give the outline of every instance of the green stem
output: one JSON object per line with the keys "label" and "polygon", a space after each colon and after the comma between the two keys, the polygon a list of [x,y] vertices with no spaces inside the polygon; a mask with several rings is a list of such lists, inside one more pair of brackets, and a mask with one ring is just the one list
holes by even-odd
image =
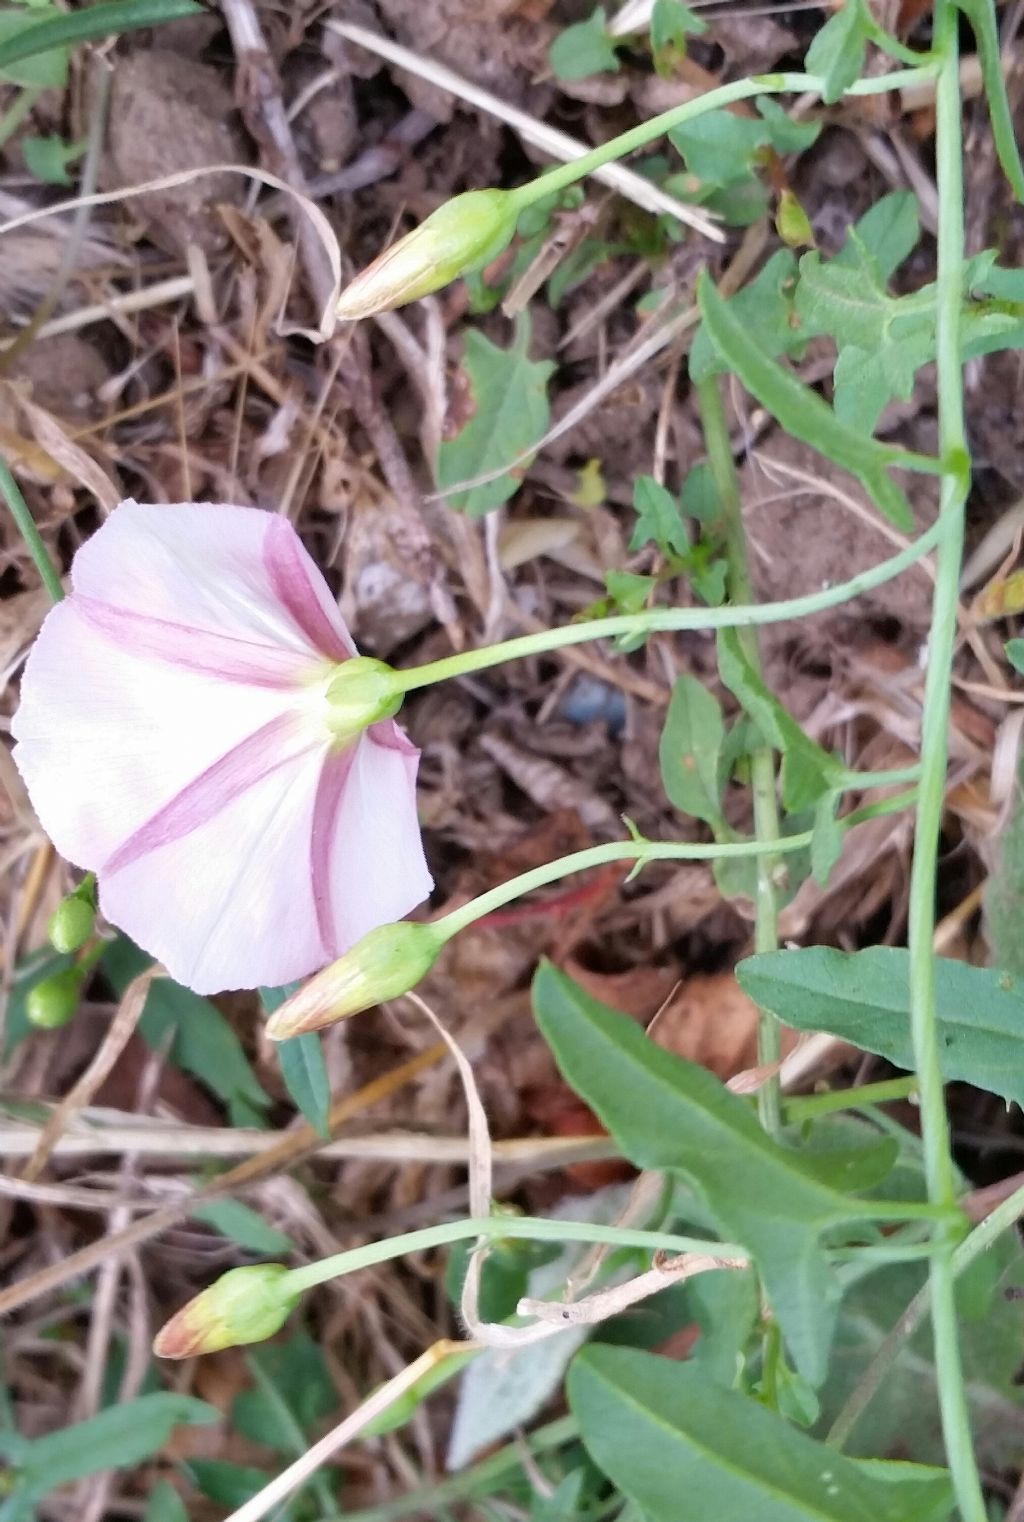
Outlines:
{"label": "green stem", "polygon": [[[697,399],[711,474],[719,504],[724,540],[729,598],[735,605],[753,605],[754,591],[750,575],[740,491],[718,377],[711,376],[696,384]],[[781,1133],[781,1089],[778,1068],[781,1057],[781,1026],[774,1014],[761,1010],[758,1025],[758,1062],[770,1072],[758,1091],[758,1113],[765,1132],[777,1139]],[[755,839],[773,848],[780,833],[774,753],[769,746],[760,746],[750,758]],[[778,861],[774,848],[757,857],[754,946],[756,955],[778,950],[778,914],[776,880]],[[757,626],[748,626],[738,634],[746,659],[757,676],[763,675]]]}
{"label": "green stem", "polygon": [[757,857],[769,849],[774,852],[796,852],[810,845],[811,831],[787,837],[769,847],[757,840],[718,844],[697,844],[671,841],[665,842],[636,839],[612,842],[584,849],[544,864],[502,883],[432,923],[432,928],[441,931],[444,942],[485,916],[530,892],[577,872],[616,862],[636,861],[638,869],[651,860],[709,860]]}
{"label": "green stem", "polygon": [[[885,1379],[904,1346],[921,1324],[931,1305],[933,1284],[929,1281],[916,1295],[877,1350],[833,1424],[825,1440],[834,1447],[842,1447]],[[952,1273],[954,1280],[963,1273],[1007,1230],[1024,1214],[1024,1185],[992,1211],[957,1248],[952,1257]]]}
{"label": "green stem", "polygon": [[405,693],[445,680],[461,677],[516,659],[525,658],[600,639],[678,631],[741,628],[804,618],[831,609],[895,578],[930,552],[940,538],[941,526],[938,522],[896,555],[838,585],[782,602],[711,608],[655,608],[636,613],[580,622],[540,631],[394,672],[396,688]]}
{"label": "green stem", "polygon": [[[969,481],[969,461],[964,423],[960,332],[964,251],[961,102],[959,80],[958,13],[954,0],[935,0],[934,45],[941,62],[936,88],[936,151],[938,206],[936,303],[940,454],[947,465],[940,484],[939,541],[922,724],[921,767],[908,921],[911,1032],[919,1089],[924,1168],[930,1202],[938,1206],[954,1205],[955,1185],[937,1033],[934,940],[939,842],[944,810],[950,699],[965,500]],[[929,1268],[935,1361],[945,1448],[962,1522],[985,1522],[987,1513],[975,1460],[958,1338],[954,1292],[953,1239],[937,1240]]]}
{"label": "green stem", "polygon": [[293,1297],[329,1280],[389,1261],[404,1254],[418,1252],[472,1238],[546,1240],[560,1243],[573,1242],[639,1248],[651,1251],[693,1252],[723,1256],[746,1256],[741,1246],[665,1232],[651,1231],[585,1222],[509,1216],[492,1216],[451,1221],[382,1240],[337,1254],[290,1272],[280,1281],[281,1294]]}
{"label": "green stem", "polygon": [[[510,193],[519,212],[638,149],[648,145],[672,129],[711,111],[760,95],[784,93],[824,93],[824,81],[817,76],[793,72],[764,75],[732,82],[714,89],[645,121],[578,158],[554,168]],[[844,93],[850,96],[870,96],[909,87],[935,77],[938,65],[927,64],[857,81]]]}
{"label": "green stem", "polygon": [[907,1098],[917,1091],[917,1079],[912,1077],[890,1079],[850,1089],[792,1098],[785,1101],[784,1112],[787,1124],[798,1124],[827,1114],[870,1106]]}
{"label": "green stem", "polygon": [[899,785],[910,782],[915,784],[920,778],[920,762],[906,767],[873,772],[869,771],[861,772],[852,770],[847,773],[840,785],[843,791],[861,791],[881,787]]}
{"label": "green stem", "polygon": [[43,583],[55,603],[65,596],[60,577],[14,477],[6,463],[0,458],[0,491],[6,501],[16,526],[35,564]]}

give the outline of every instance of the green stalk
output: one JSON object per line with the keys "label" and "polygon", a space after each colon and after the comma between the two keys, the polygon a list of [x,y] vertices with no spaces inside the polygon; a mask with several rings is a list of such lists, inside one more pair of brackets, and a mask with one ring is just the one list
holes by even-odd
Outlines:
{"label": "green stalk", "polygon": [[[960,335],[964,249],[961,103],[959,80],[958,13],[953,0],[935,0],[933,33],[940,66],[936,87],[936,149],[938,204],[936,305],[940,453],[946,467],[941,480],[937,567],[922,720],[921,767],[909,908],[910,1016],[919,1095],[923,1158],[929,1201],[938,1206],[953,1205],[956,1196],[937,1032],[934,939],[938,856],[947,774],[947,742],[965,500],[969,482],[969,463],[963,413],[963,386]],[[974,1453],[958,1337],[954,1292],[953,1239],[939,1239],[930,1260],[929,1277],[935,1360],[944,1443],[962,1522],[986,1522],[987,1514]]]}
{"label": "green stalk", "polygon": [[282,1296],[297,1296],[320,1284],[404,1255],[472,1238],[545,1240],[561,1243],[574,1242],[680,1253],[695,1252],[717,1256],[746,1257],[744,1247],[677,1234],[584,1222],[501,1215],[451,1221],[385,1239],[333,1255],[291,1271],[279,1281]]}
{"label": "green stalk", "polygon": [[575,623],[558,628],[540,631],[394,672],[396,689],[406,692],[512,661],[599,639],[677,631],[748,627],[804,618],[838,606],[900,575],[934,548],[942,534],[939,521],[896,555],[841,583],[814,593],[774,603],[710,608],[659,608]]}
{"label": "green stalk", "polygon": [[875,1083],[843,1090],[834,1090],[823,1093],[796,1097],[786,1100],[784,1108],[786,1123],[799,1124],[826,1114],[852,1110],[908,1098],[917,1092],[917,1081],[915,1076],[882,1080]]}
{"label": "green stalk", "polygon": [[[740,491],[718,377],[711,376],[697,384],[696,393],[711,473],[717,495],[724,532],[729,597],[735,605],[752,605],[754,600],[743,521]],[[758,1062],[770,1071],[758,1091],[758,1111],[762,1126],[771,1137],[780,1138],[782,1128],[781,1089],[778,1067],[781,1057],[781,1033],[779,1021],[771,1012],[761,1010],[758,1022]],[[780,830],[774,753],[764,745],[753,752],[750,759],[755,838],[770,847],[779,841]],[[758,857],[755,908],[754,953],[770,953],[778,950],[778,910],[776,888],[778,860],[773,849]],[[740,631],[740,640],[747,659],[756,676],[763,673],[757,626],[749,626]]]}
{"label": "green stalk", "polygon": [[[645,121],[584,155],[554,168],[509,193],[519,212],[540,200],[557,193],[604,166],[648,145],[671,130],[708,112],[760,95],[809,92],[822,95],[825,83],[820,77],[800,72],[768,74],[736,81],[714,89]],[[855,81],[844,94],[859,97],[886,93],[915,85],[936,76],[938,64],[926,63],[919,66]]]}
{"label": "green stalk", "polygon": [[60,577],[14,477],[6,463],[0,458],[0,491],[6,501],[16,526],[35,564],[43,583],[55,603],[65,596]]}
{"label": "green stalk", "polygon": [[502,883],[432,923],[431,928],[441,933],[443,943],[480,919],[531,892],[579,871],[616,862],[636,862],[636,870],[651,860],[710,860],[757,857],[767,850],[793,852],[807,848],[813,832],[805,831],[768,845],[756,839],[722,844],[693,844],[688,842],[650,841],[641,838],[612,842],[584,849],[549,862]]}

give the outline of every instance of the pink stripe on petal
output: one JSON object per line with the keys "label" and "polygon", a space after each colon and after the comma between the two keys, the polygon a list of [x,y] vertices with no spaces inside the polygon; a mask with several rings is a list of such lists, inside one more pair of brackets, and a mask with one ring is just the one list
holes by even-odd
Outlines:
{"label": "pink stripe on petal", "polygon": [[344,793],[355,755],[355,746],[348,746],[344,750],[332,752],[324,762],[316,792],[312,816],[310,865],[313,902],[319,936],[327,959],[334,960],[341,954],[337,938],[335,909],[332,896],[331,863],[338,818]]}
{"label": "pink stripe on petal", "polygon": [[315,648],[330,659],[340,661],[352,656],[353,651],[332,622],[321,603],[317,588],[313,583],[303,549],[295,531],[287,520],[279,516],[271,515],[263,544],[263,562],[275,594],[296,625]]}
{"label": "pink stripe on petal", "polygon": [[296,652],[270,645],[264,645],[118,608],[99,599],[74,592],[71,604],[85,622],[120,646],[129,654],[162,661],[181,668],[248,685],[274,689],[287,689],[295,686],[309,668],[309,660]]}
{"label": "pink stripe on petal", "polygon": [[369,727],[367,734],[372,742],[389,750],[394,750],[411,757],[419,757],[420,750],[411,742],[403,729],[394,720],[383,720]]}
{"label": "pink stripe on petal", "polygon": [[118,847],[99,870],[101,874],[113,874],[163,846],[183,838],[208,822],[240,794],[295,758],[295,746],[285,749],[284,742],[300,731],[294,715],[285,714],[271,720],[226,753],[184,787],[162,808]]}

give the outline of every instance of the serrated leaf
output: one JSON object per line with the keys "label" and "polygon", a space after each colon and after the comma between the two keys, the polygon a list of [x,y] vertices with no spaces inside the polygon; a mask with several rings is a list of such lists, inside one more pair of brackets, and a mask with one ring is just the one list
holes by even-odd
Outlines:
{"label": "serrated leaf", "polygon": [[[729,312],[746,331],[760,352],[769,357],[800,352],[807,340],[793,310],[797,271],[797,258],[788,250],[778,250],[766,263],[755,279],[727,301]],[[714,374],[724,373],[729,367],[702,323],[695,335],[688,361],[691,378],[696,384]]]}
{"label": "serrated leaf", "polygon": [[836,1450],[819,1444],[758,1402],[707,1382],[699,1369],[640,1351],[593,1345],[576,1357],[568,1379],[568,1397],[590,1455],[616,1486],[639,1505],[648,1522],[680,1522],[682,1496],[686,1515],[724,1522],[885,1522],[937,1522],[952,1510],[953,1498],[948,1476],[942,1475],[923,1506],[921,1493],[869,1474]]}
{"label": "serrated leaf", "polygon": [[834,103],[860,76],[863,70],[867,39],[870,31],[870,18],[865,15],[864,0],[845,0],[843,7],[834,14],[816,34],[806,54],[805,69],[808,74],[818,76],[822,81],[822,97],[826,104]]}
{"label": "serrated leaf", "polygon": [[814,1385],[824,1378],[840,1290],[819,1241],[824,1230],[848,1220],[870,1218],[870,1205],[840,1195],[812,1178],[798,1153],[765,1136],[751,1107],[704,1069],[664,1051],[646,1038],[635,1022],[593,999],[566,975],[545,962],[534,977],[533,998],[536,1019],[565,1079],[596,1113],[628,1159],[643,1169],[669,1170],[687,1177],[725,1238],[743,1243],[756,1258],[775,1313],[801,1373]]}
{"label": "serrated leaf", "polygon": [[212,1226],[223,1235],[251,1252],[276,1257],[295,1251],[295,1244],[288,1235],[268,1225],[258,1213],[243,1202],[232,1198],[205,1201],[190,1210],[191,1217]]}
{"label": "serrated leaf", "polygon": [[[331,1090],[320,1038],[315,1032],[278,1042],[277,1051],[283,1079],[290,1095],[305,1118],[325,1140],[330,1135],[329,1124]],[[276,1011],[300,985],[296,982],[279,988],[263,988],[259,990],[262,1007],[268,1016]]]}
{"label": "serrated leaf", "polygon": [[[547,384],[556,367],[551,361],[533,362],[528,356],[531,329],[528,314],[522,313],[517,322],[515,336],[509,349],[501,349],[474,329],[466,333],[464,367],[473,414],[454,437],[441,442],[438,459],[438,485],[442,490],[511,464],[542,437],[549,423]],[[509,500],[522,482],[518,469],[491,482],[453,494],[447,499],[452,507],[477,517]]]}
{"label": "serrated leaf", "polygon": [[663,555],[685,555],[690,549],[689,536],[676,498],[661,484],[649,476],[641,475],[634,481],[633,504],[638,518],[629,545],[630,551],[637,551],[649,543],[654,543]]}
{"label": "serrated leaf", "polygon": [[822,129],[821,121],[799,121],[791,117],[780,103],[770,96],[757,96],[755,103],[767,129],[768,141],[779,154],[790,155],[805,151],[815,143]]}
{"label": "serrated leaf", "polygon": [[[233,1126],[263,1125],[262,1111],[272,1102],[253,1072],[239,1040],[227,1020],[211,1002],[165,977],[152,982],[137,1030],[153,1049],[167,1052],[170,1061],[194,1075],[227,1104]],[[122,935],[109,944],[100,964],[119,997],[131,980],[152,963],[152,959]]]}
{"label": "serrated leaf", "polygon": [[635,614],[647,607],[652,592],[658,583],[655,577],[621,570],[610,570],[605,575],[605,585],[615,609],[623,614]]}
{"label": "serrated leaf", "polygon": [[1024,639],[1017,638],[1009,640],[1004,647],[1008,659],[1015,670],[1024,676]]}
{"label": "serrated leaf", "polygon": [[693,119],[671,129],[668,138],[682,155],[690,172],[706,186],[725,188],[750,177],[758,150],[769,140],[769,131],[764,121],[737,115],[725,109],[712,109]]}
{"label": "serrated leaf", "polygon": [[880,443],[845,425],[819,395],[759,349],[733,309],[733,303],[724,302],[705,271],[698,281],[698,298],[707,332],[723,363],[738,376],[748,391],[770,411],[786,432],[822,453],[858,479],[873,501],[895,526],[906,532],[913,530],[913,516],[905,494],[887,472],[895,464],[940,473],[940,463]]}
{"label": "serrated leaf", "polygon": [[603,7],[598,7],[587,19],[566,28],[551,44],[548,55],[551,68],[557,78],[569,81],[578,80],[604,72],[617,72],[620,66],[616,50],[616,40],[609,35],[607,27],[607,15]]}
{"label": "serrated leaf", "polygon": [[[762,1007],[798,1029],[827,1032],[911,1070],[914,1064],[910,1024],[909,953],[903,948],[874,947],[850,954],[822,946],[750,957],[735,969],[742,988]],[[966,1082],[1024,1105],[1024,982],[1005,972],[974,967],[946,958],[936,958],[936,990],[940,1060],[944,1079]]]}
{"label": "serrated leaf", "polygon": [[811,808],[825,795],[839,786],[845,776],[846,767],[809,737],[769,689],[750,663],[743,650],[740,632],[734,629],[722,629],[718,637],[718,659],[721,678],[757,726],[767,743],[782,755],[781,777],[783,802],[788,811],[795,813]]}
{"label": "serrated leaf", "polygon": [[675,682],[660,740],[659,761],[663,784],[670,802],[683,813],[701,819],[716,828],[723,825],[718,776],[719,761],[725,733],[720,705],[712,693],[692,675],[684,674]]}
{"label": "serrated leaf", "polygon": [[72,183],[67,166],[81,156],[84,150],[84,143],[66,143],[57,133],[43,136],[29,136],[22,139],[21,147],[26,167],[34,177],[44,183],[67,186]]}
{"label": "serrated leaf", "polygon": [[688,35],[699,35],[707,31],[707,24],[687,5],[680,0],[655,0],[650,21],[650,40],[656,71],[664,77],[670,76],[676,64],[686,57]]}
{"label": "serrated leaf", "polygon": [[903,190],[889,193],[873,204],[849,231],[846,241],[832,262],[850,268],[864,267],[879,285],[884,286],[917,245],[920,235],[919,209],[916,196],[910,191]]}

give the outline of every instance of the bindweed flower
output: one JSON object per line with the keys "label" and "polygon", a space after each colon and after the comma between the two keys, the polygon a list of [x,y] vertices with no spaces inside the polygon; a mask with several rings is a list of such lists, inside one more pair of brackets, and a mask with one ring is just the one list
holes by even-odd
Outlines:
{"label": "bindweed flower", "polygon": [[336,314],[341,320],[355,320],[395,308],[439,290],[460,276],[483,267],[503,252],[514,236],[520,208],[511,193],[496,189],[465,192],[444,203],[421,224],[384,251],[347,286],[337,303]]}
{"label": "bindweed flower", "polygon": [[274,1012],[265,1029],[274,1041],[317,1030],[410,991],[429,972],[446,938],[435,925],[405,922],[379,926],[360,939],[342,958],[322,971]]}
{"label": "bindweed flower", "polygon": [[179,1359],[266,1340],[282,1327],[301,1296],[285,1292],[283,1282],[290,1272],[284,1264],[264,1263],[229,1270],[212,1285],[188,1302],[163,1326],[154,1341],[153,1350],[157,1357]]}
{"label": "bindweed flower", "polygon": [[431,891],[416,814],[415,781],[419,754],[391,719],[402,697],[397,677],[384,663],[359,657],[326,585],[287,519],[255,509],[206,503],[159,506],[123,503],[74,557],[71,594],[49,612],[27,662],[14,729],[17,762],[43,827],[65,859],[97,874],[100,910],[186,985],[202,993],[294,981],[334,960],[374,927],[401,918]]}

